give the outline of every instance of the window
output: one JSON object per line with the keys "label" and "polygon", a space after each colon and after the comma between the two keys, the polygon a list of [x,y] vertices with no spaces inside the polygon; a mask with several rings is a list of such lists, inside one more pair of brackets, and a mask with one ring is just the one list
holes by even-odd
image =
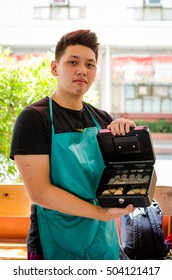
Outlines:
{"label": "window", "polygon": [[143,85],[140,84],[136,85],[130,85],[126,84],[124,87],[125,97],[125,112],[144,113],[160,113],[158,112],[165,113],[171,113],[172,97],[172,87],[167,85],[151,85],[147,84]]}
{"label": "window", "polygon": [[161,6],[161,2],[163,1],[160,0],[145,0],[145,4],[148,6]]}
{"label": "window", "polygon": [[86,4],[85,0],[39,0],[35,0],[34,5],[34,19],[37,20],[72,20],[85,19],[86,17]]}
{"label": "window", "polygon": [[69,2],[69,0],[51,0],[51,4],[53,5],[60,6],[67,6]]}
{"label": "window", "polygon": [[126,0],[127,2],[126,7],[127,15],[127,19],[135,21],[171,21],[172,19],[172,0]]}
{"label": "window", "polygon": [[112,57],[112,77],[114,92],[119,95],[123,94],[125,100],[124,107],[124,112],[141,112],[139,113],[147,112],[151,112],[156,113],[160,112],[165,113],[172,113],[172,56],[165,55],[147,56],[137,56],[134,55],[130,56],[116,56]]}

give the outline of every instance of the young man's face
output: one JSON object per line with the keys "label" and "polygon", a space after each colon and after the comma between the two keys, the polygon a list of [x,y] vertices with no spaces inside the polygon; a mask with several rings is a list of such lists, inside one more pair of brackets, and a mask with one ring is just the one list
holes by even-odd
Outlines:
{"label": "young man's face", "polygon": [[95,78],[96,74],[96,61],[95,54],[90,48],[80,45],[71,45],[66,48],[65,52],[58,63],[57,61],[56,70],[58,86],[58,91],[62,93],[64,92],[66,93],[75,95],[80,96],[84,94],[89,88],[93,82]]}

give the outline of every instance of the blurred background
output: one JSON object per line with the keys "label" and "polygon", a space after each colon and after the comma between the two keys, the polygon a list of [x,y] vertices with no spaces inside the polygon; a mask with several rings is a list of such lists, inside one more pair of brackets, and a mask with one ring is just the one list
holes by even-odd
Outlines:
{"label": "blurred background", "polygon": [[[36,58],[47,53],[53,53],[56,43],[64,33],[77,29],[90,29],[96,32],[100,43],[100,51],[98,65],[98,72],[94,87],[94,92],[96,92],[96,105],[112,114],[115,117],[124,117],[134,119],[138,125],[143,124],[149,126],[152,132],[152,137],[155,150],[156,162],[155,166],[158,172],[158,184],[172,185],[172,144],[172,23],[172,0],[92,0],[0,0],[0,44],[3,50],[3,56],[7,53],[5,50],[10,49],[10,57],[17,62],[24,61],[29,54]],[[3,173],[2,180],[8,181],[6,173]],[[0,131],[0,136],[4,143],[3,136],[5,131]],[[4,103],[3,90],[0,101]],[[11,137],[11,133],[7,132],[8,136]],[[3,126],[6,127],[4,118]],[[5,61],[1,59],[1,65]],[[43,94],[46,95],[46,87]],[[9,146],[6,149],[8,155]],[[17,105],[20,107],[20,100]]]}

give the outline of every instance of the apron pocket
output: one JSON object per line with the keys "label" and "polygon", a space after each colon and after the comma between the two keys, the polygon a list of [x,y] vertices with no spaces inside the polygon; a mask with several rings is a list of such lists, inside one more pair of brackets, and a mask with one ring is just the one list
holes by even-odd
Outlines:
{"label": "apron pocket", "polygon": [[[84,253],[86,248],[92,244],[99,227],[99,221],[75,216],[71,216],[66,214],[59,213],[59,212],[40,207],[38,208],[42,208],[38,213],[38,221],[40,221],[40,227],[42,224],[42,234],[41,243],[43,248],[49,246],[56,246],[56,245],[65,251],[75,255],[80,259],[84,259]],[[52,245],[50,245],[50,239],[49,241],[49,245],[46,244],[45,239],[45,235],[50,236],[52,241]]]}

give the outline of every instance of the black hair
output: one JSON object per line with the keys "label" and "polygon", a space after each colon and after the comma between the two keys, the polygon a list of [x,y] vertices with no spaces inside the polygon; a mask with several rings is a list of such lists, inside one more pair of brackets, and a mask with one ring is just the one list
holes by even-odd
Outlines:
{"label": "black hair", "polygon": [[91,30],[87,30],[81,29],[79,30],[73,31],[66,34],[62,36],[59,42],[57,43],[55,51],[55,60],[59,61],[68,46],[73,45],[82,45],[92,49],[95,54],[96,60],[97,62],[98,56],[99,44],[97,40],[97,35],[93,32]]}

